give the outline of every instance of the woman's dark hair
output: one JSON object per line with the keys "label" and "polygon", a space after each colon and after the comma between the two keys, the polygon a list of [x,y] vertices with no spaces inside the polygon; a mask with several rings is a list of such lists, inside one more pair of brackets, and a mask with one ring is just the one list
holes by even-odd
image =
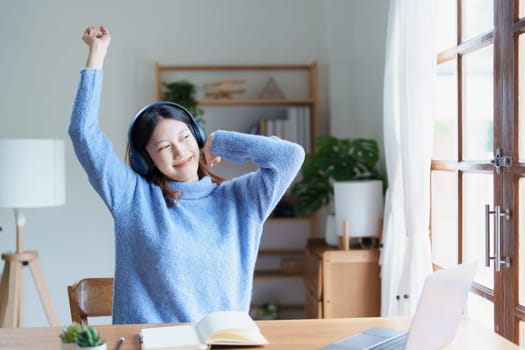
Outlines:
{"label": "woman's dark hair", "polygon": [[[132,126],[129,136],[129,141],[133,147],[134,154],[142,159],[149,170],[145,175],[134,168],[133,162],[130,161],[130,147],[129,143],[126,152],[126,157],[131,167],[147,180],[159,186],[169,207],[173,207],[183,194],[180,190],[174,190],[169,188],[169,179],[155,167],[153,161],[145,149],[155,128],[162,119],[174,119],[183,122],[188,125],[193,121],[182,111],[170,105],[157,105],[146,109],[137,117]],[[205,175],[209,176],[215,183],[222,183],[225,179],[213,174],[206,165],[202,155],[202,153],[199,162],[198,172],[199,178]],[[189,129],[195,139],[194,129],[190,127]]]}

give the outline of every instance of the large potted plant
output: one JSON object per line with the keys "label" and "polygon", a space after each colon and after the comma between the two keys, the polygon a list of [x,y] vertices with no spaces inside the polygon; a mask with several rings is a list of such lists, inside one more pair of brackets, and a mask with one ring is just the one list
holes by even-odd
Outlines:
{"label": "large potted plant", "polygon": [[[335,230],[338,234],[342,234],[342,221],[346,219],[349,223],[351,236],[371,236],[377,234],[378,223],[376,219],[356,219],[355,216],[368,216],[372,211],[367,204],[373,196],[377,204],[378,189],[381,208],[374,208],[382,214],[383,176],[378,169],[379,149],[377,142],[372,139],[357,138],[353,139],[343,139],[328,135],[319,135],[316,139],[316,151],[307,155],[301,170],[301,179],[292,186],[291,193],[294,198],[294,210],[297,216],[304,216],[314,212],[330,204],[334,199],[335,217]],[[332,245],[337,245],[337,237],[333,237],[326,242]],[[374,231],[368,227],[357,227],[361,225],[358,220],[368,225],[373,225]],[[350,194],[341,193],[348,187],[352,187]],[[352,214],[352,218],[347,216]]]}

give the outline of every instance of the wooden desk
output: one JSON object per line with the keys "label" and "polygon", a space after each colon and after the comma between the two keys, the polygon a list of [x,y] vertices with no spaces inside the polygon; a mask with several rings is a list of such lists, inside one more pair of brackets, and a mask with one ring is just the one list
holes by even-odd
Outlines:
{"label": "wooden desk", "polygon": [[[322,346],[372,327],[385,327],[403,330],[408,328],[410,319],[402,318],[346,318],[342,319],[316,319],[296,320],[256,321],[262,332],[271,344],[254,349],[292,350],[314,350]],[[0,349],[19,350],[60,350],[59,335],[63,329],[59,327],[44,327],[42,328],[4,328],[0,329]],[[489,349],[507,350],[512,349],[519,349],[519,347],[500,336],[483,328],[472,320],[463,319],[454,341],[447,349],[474,349],[478,350]],[[120,350],[139,350],[138,333],[145,325],[109,325],[95,327],[102,333],[108,344],[108,350],[113,350],[119,338],[124,335],[125,341]]]}

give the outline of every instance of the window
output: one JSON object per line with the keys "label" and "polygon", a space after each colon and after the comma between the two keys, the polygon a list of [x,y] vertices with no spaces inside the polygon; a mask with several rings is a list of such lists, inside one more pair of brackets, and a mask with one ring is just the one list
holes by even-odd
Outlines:
{"label": "window", "polygon": [[[434,0],[435,44],[437,57],[434,138],[431,184],[432,207],[431,216],[431,237],[433,262],[436,269],[449,267],[457,263],[475,260],[479,263],[467,309],[469,316],[513,341],[525,346],[523,332],[525,321],[525,254],[519,254],[525,250],[525,166],[523,162],[525,151],[525,102],[518,97],[525,89],[525,0],[494,1],[490,0]],[[490,267],[486,266],[486,252],[492,258],[499,243],[501,256],[499,263],[490,258]],[[502,215],[496,218],[498,207]],[[498,231],[499,239],[495,245]]]}

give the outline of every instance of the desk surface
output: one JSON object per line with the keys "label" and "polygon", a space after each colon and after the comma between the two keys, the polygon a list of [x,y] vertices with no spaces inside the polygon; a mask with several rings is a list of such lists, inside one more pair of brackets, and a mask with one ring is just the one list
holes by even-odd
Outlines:
{"label": "desk surface", "polygon": [[[297,320],[256,321],[258,325],[270,344],[256,349],[290,350],[312,350],[372,327],[384,327],[405,330],[409,325],[409,319],[403,318],[346,318],[344,319],[319,319]],[[63,328],[55,327],[30,328],[12,329],[0,328],[0,349],[19,350],[56,350],[60,349],[59,336]],[[500,336],[487,330],[471,320],[463,319],[454,341],[445,349],[474,349],[478,350],[489,349],[505,350],[510,349],[519,349],[519,347]],[[120,350],[139,350],[138,334],[141,328],[153,325],[105,325],[95,327],[102,333],[108,344],[108,350],[113,350],[119,338],[125,336],[125,341]]]}

